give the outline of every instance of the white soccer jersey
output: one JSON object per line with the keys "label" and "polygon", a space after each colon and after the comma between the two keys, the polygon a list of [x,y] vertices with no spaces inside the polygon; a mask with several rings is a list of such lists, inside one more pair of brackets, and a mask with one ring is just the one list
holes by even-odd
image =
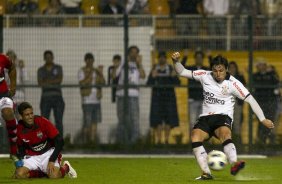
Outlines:
{"label": "white soccer jersey", "polygon": [[235,97],[243,100],[251,93],[247,90],[242,83],[232,76],[227,76],[223,82],[219,83],[212,77],[212,72],[204,70],[197,70],[192,73],[193,78],[201,83],[203,87],[203,95],[204,97],[202,109],[202,114],[199,115],[204,116],[215,114],[224,114],[229,116],[233,120]]}

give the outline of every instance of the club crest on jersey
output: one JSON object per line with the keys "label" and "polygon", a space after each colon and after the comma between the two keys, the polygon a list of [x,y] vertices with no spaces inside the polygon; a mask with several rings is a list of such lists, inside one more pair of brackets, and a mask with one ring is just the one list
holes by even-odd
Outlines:
{"label": "club crest on jersey", "polygon": [[227,95],[228,93],[228,86],[224,85],[223,87],[222,85],[222,91],[220,92],[224,95]]}
{"label": "club crest on jersey", "polygon": [[41,132],[37,132],[37,137],[41,139],[42,139],[43,135],[44,134],[40,131]]}

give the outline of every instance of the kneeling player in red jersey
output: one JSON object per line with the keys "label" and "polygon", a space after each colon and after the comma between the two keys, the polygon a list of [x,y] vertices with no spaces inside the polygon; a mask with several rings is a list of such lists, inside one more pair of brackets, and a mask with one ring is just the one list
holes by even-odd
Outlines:
{"label": "kneeling player in red jersey", "polygon": [[43,174],[50,178],[62,178],[66,173],[72,178],[76,178],[77,174],[68,161],[65,161],[62,166],[60,164],[62,155],[60,153],[63,147],[63,139],[56,128],[50,121],[43,117],[34,115],[32,106],[27,102],[22,102],[18,107],[18,111],[22,118],[19,122],[17,128],[17,134],[18,156],[21,160],[18,161],[18,166],[15,172],[15,178],[22,178],[39,177]]}

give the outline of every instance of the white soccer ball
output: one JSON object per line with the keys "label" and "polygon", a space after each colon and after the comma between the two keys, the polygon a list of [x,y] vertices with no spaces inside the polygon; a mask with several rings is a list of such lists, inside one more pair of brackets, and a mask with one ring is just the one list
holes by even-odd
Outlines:
{"label": "white soccer ball", "polygon": [[226,167],[227,162],[227,158],[225,154],[222,151],[214,150],[210,152],[209,151],[207,160],[209,168],[213,170],[218,171],[224,169],[225,165]]}

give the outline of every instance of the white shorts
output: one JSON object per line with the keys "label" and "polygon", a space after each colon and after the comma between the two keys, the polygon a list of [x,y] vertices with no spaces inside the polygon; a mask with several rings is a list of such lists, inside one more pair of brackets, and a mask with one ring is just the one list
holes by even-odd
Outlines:
{"label": "white shorts", "polygon": [[[41,155],[31,156],[25,156],[24,160],[23,158],[24,166],[25,167],[26,167],[30,170],[39,170],[47,174],[47,168],[49,161],[49,159],[52,154],[54,150],[54,148],[52,148],[46,152],[45,153]],[[55,166],[59,168],[61,163],[62,156],[60,153],[59,155],[55,162]]]}
{"label": "white shorts", "polygon": [[12,109],[14,108],[14,104],[12,100],[13,99],[11,99],[7,97],[4,97],[0,99],[0,126],[2,122],[4,125],[4,119],[2,118],[2,114],[1,112],[3,108],[12,108]]}

